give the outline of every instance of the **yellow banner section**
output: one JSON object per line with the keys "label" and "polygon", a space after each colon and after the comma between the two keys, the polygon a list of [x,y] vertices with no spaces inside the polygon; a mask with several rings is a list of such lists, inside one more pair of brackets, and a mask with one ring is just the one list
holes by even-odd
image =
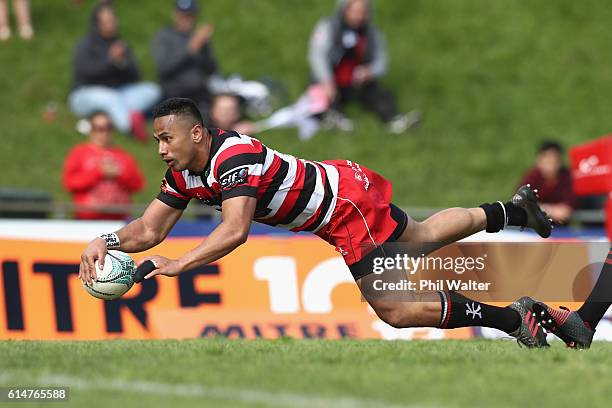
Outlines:
{"label": "yellow banner section", "polygon": [[[92,297],[84,291],[77,277],[79,260],[86,243],[0,239],[0,338],[31,339],[178,338],[218,335],[249,338],[275,338],[286,336],[301,338],[405,338],[406,334],[399,334],[379,320],[362,300],[350,272],[333,248],[316,237],[256,237],[216,263],[183,273],[177,278],[160,277],[134,286],[123,298],[111,301],[103,301]],[[200,243],[198,238],[179,238],[168,240],[153,250],[134,255],[135,261],[153,253],[175,258]],[[409,338],[440,337],[441,330],[427,329],[410,331]],[[471,330],[459,330],[445,334],[454,337],[469,337]]]}

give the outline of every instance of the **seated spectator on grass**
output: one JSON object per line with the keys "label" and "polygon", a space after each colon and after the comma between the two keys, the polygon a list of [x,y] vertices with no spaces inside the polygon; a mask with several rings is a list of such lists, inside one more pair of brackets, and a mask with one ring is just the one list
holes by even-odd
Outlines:
{"label": "seated spectator on grass", "polygon": [[[17,29],[20,37],[25,40],[31,40],[34,36],[34,31],[31,22],[29,0],[13,0],[13,8],[17,24]],[[9,40],[12,34],[9,23],[8,0],[0,0],[0,41],[4,41]]]}
{"label": "seated spectator on grass", "polygon": [[112,145],[113,126],[109,116],[103,112],[95,112],[90,118],[90,124],[89,141],[74,147],[65,160],[63,172],[63,181],[65,189],[72,194],[74,204],[79,207],[75,213],[77,219],[105,219],[110,220],[127,218],[130,214],[123,212],[110,213],[102,210],[104,206],[127,205],[131,203],[131,195],[144,187],[144,177],[136,162],[127,152],[120,148]]}
{"label": "seated spectator on grass", "polygon": [[209,114],[211,126],[214,127],[226,130],[234,130],[240,133],[250,135],[254,132],[254,127],[252,122],[248,121],[241,121],[241,107],[239,98],[235,95],[227,93],[223,94],[219,94],[214,97]]}
{"label": "seated spectator on grass", "polygon": [[134,56],[129,46],[119,37],[117,17],[110,3],[106,2],[98,5],[92,14],[91,27],[89,34],[79,41],[75,49],[73,64],[74,68],[74,79],[73,90],[69,97],[69,103],[72,110],[78,117],[86,117],[97,111],[104,111],[110,116],[115,127],[123,133],[131,133],[140,141],[148,140],[144,113],[154,105],[161,97],[161,90],[157,84],[149,82],[141,82],[140,73]]}
{"label": "seated spectator on grass", "polygon": [[530,184],[531,187],[538,190],[539,200],[542,208],[554,222],[561,224],[567,223],[571,217],[575,201],[572,185],[571,175],[568,169],[563,165],[563,148],[560,143],[553,141],[543,141],[538,149],[535,166],[526,173],[523,177],[520,184]]}
{"label": "seated spectator on grass", "polygon": [[342,0],[339,4],[335,14],[318,22],[311,37],[309,52],[309,60],[312,76],[315,82],[323,86],[330,101],[334,101],[329,116],[339,123],[338,128],[342,130],[351,129],[345,118],[339,113],[343,105],[352,100],[356,100],[369,110],[374,111],[386,125],[389,132],[399,134],[418,124],[420,120],[420,113],[416,111],[405,114],[400,114],[393,94],[380,86],[379,81],[387,71],[387,55],[385,42],[382,34],[372,22],[369,0]]}
{"label": "seated spectator on grass", "polygon": [[207,84],[209,77],[217,73],[218,65],[213,54],[211,39],[214,30],[211,24],[196,25],[198,13],[198,6],[195,0],[177,0],[173,17],[173,25],[161,29],[155,36],[152,42],[152,51],[160,82],[165,97],[188,97],[196,102],[202,114],[206,114],[209,110],[211,96]]}

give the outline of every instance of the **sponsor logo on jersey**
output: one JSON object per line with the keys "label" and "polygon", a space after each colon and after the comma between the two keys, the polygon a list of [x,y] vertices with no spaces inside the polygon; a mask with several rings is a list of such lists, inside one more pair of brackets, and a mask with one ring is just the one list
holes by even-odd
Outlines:
{"label": "sponsor logo on jersey", "polygon": [[237,167],[223,174],[220,178],[220,183],[222,188],[225,189],[233,187],[242,184],[246,183],[248,178],[248,165]]}

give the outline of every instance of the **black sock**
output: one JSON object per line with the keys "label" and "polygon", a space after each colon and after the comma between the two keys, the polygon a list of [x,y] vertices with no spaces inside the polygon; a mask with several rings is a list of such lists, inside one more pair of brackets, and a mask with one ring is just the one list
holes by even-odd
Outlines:
{"label": "black sock", "polygon": [[486,203],[479,206],[481,208],[485,211],[486,217],[486,231],[492,233],[498,232],[504,228],[507,222],[504,209],[501,203],[497,202],[492,204]]}
{"label": "black sock", "polygon": [[522,208],[515,205],[509,201],[504,204],[507,216],[507,225],[525,227],[527,224],[527,215],[526,211]]}
{"label": "black sock", "polygon": [[577,311],[581,318],[594,329],[606,312],[609,307],[612,303],[612,249],[611,249],[603,266],[599,276],[592,291],[587,299],[580,309]]}
{"label": "black sock", "polygon": [[527,225],[527,214],[524,209],[516,206],[510,202],[503,204],[500,202],[490,204],[486,203],[479,206],[481,208],[485,211],[487,222],[486,231],[491,233],[498,232],[503,229],[506,225],[519,226],[523,227]]}
{"label": "black sock", "polygon": [[442,304],[442,310],[441,319],[439,327],[445,329],[477,326],[495,328],[503,331],[509,334],[517,330],[520,323],[520,316],[516,311],[507,307],[498,307],[474,301],[454,291],[443,292],[439,292]]}
{"label": "black sock", "polygon": [[509,201],[504,204],[507,216],[507,225],[525,227],[527,224],[527,215],[526,211],[522,208],[515,205]]}

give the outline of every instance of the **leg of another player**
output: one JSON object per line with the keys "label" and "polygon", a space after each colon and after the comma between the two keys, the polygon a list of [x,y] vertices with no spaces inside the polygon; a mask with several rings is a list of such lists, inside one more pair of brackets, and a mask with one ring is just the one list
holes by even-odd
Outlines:
{"label": "leg of another player", "polygon": [[565,308],[559,309],[552,308],[541,302],[537,302],[537,314],[547,311],[546,315],[541,314],[538,318],[542,319],[542,324],[566,342],[570,347],[585,348],[590,347],[595,329],[612,303],[612,248],[611,248],[603,265],[599,276],[590,294],[582,306],[576,312]]}
{"label": "leg of another player", "polygon": [[605,314],[612,303],[612,248],[611,248],[604,263],[599,276],[591,293],[585,302],[577,312],[583,320],[588,323],[590,327],[594,329]]}

